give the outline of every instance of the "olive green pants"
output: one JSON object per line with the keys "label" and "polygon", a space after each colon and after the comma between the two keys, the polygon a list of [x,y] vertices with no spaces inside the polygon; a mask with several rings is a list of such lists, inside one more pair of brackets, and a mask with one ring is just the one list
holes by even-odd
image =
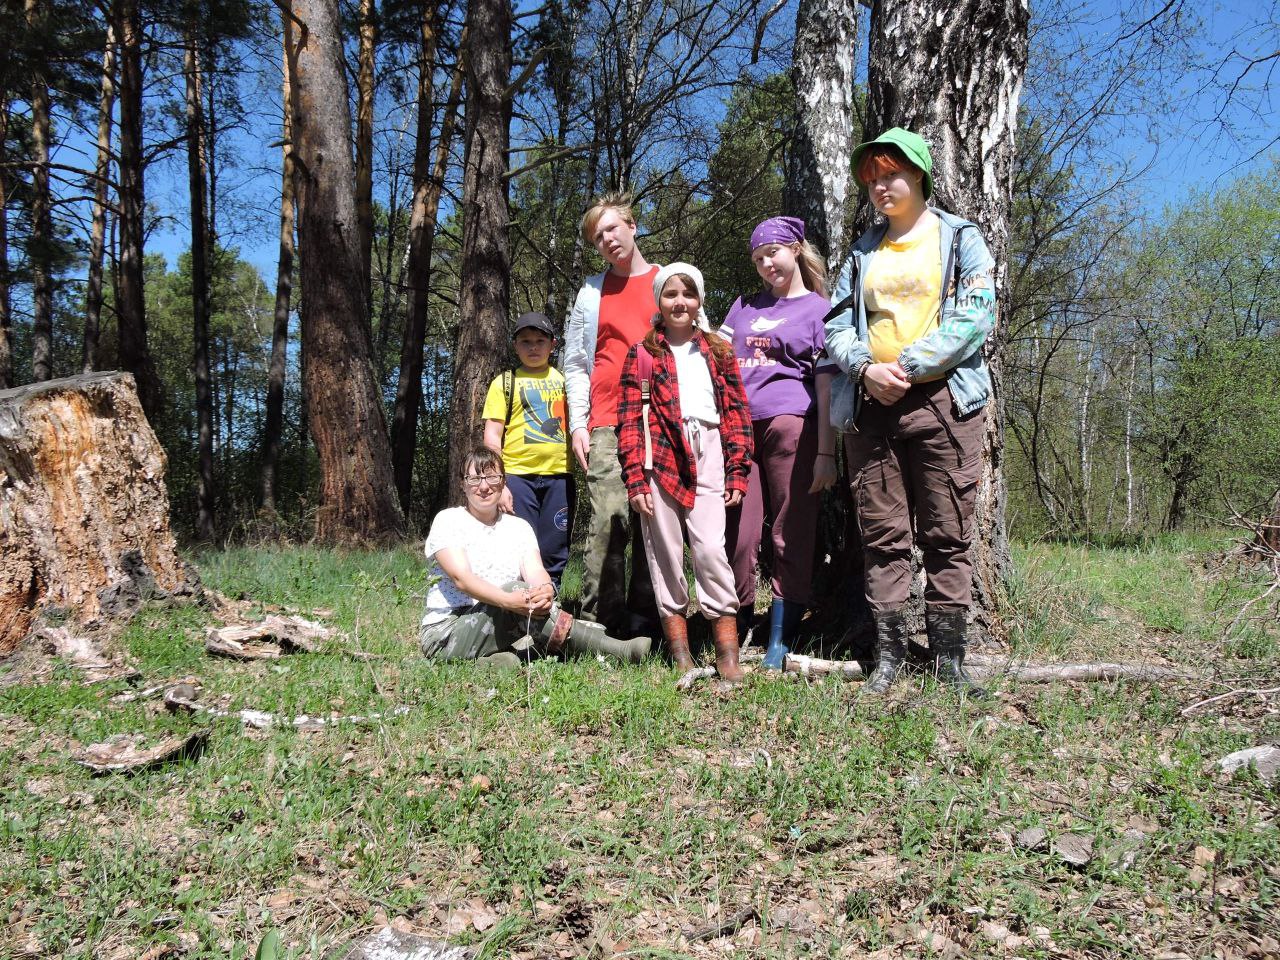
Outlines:
{"label": "olive green pants", "polygon": [[[420,634],[420,643],[423,654],[428,658],[459,660],[472,660],[503,651],[514,651],[515,643],[528,632],[539,640],[548,619],[540,617],[530,618],[488,604],[476,603],[473,607],[422,627]],[[503,590],[509,592],[526,589],[524,581],[514,581],[503,585]],[[528,652],[534,659],[539,655],[531,648]],[[526,651],[518,651],[523,658]]]}

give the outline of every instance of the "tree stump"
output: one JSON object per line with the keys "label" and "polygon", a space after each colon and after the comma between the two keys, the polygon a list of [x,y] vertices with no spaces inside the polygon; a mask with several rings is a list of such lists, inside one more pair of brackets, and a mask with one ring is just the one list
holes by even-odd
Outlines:
{"label": "tree stump", "polygon": [[179,558],[169,524],[169,503],[164,480],[166,458],[142,410],[131,374],[111,372],[90,374],[0,391],[0,657],[12,653],[43,610],[87,625],[129,614],[143,599],[201,593],[195,572]]}

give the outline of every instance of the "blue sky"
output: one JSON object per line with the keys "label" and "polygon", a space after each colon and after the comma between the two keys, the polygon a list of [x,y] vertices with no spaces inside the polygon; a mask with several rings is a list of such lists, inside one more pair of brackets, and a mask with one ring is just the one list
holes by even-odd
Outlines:
{"label": "blue sky", "polygon": [[[1091,155],[1100,163],[1148,167],[1136,200],[1153,217],[1195,188],[1205,188],[1270,163],[1277,124],[1275,62],[1253,70],[1224,110],[1225,90],[1240,74],[1244,61],[1230,53],[1238,49],[1246,58],[1275,50],[1278,45],[1277,0],[1203,6],[1188,12],[1200,19],[1200,33],[1186,51],[1198,68],[1164,73],[1155,88],[1132,90],[1133,105],[1152,104],[1144,115],[1103,117],[1099,122],[1107,143]],[[241,73],[238,81],[250,115],[247,128],[231,134],[226,141],[233,161],[222,169],[219,234],[269,278],[274,274],[277,251],[277,202],[279,186],[279,147],[268,148],[279,136],[279,76],[272,44],[264,40],[263,48],[271,53]],[[172,265],[188,245],[186,163],[182,150],[148,169],[146,194],[163,218],[148,242],[148,252],[163,253]],[[1072,21],[1076,42],[1097,46],[1126,28],[1110,4],[1086,3]],[[412,151],[412,129],[402,108],[379,112],[378,151]],[[90,142],[84,134],[68,136],[58,161],[91,166]],[[170,90],[152,87],[149,107],[159,107],[162,99],[181,95],[181,77],[174,76]],[[772,24],[790,24],[795,13],[783,10]],[[1086,72],[1074,74],[1076,83],[1100,80]],[[147,134],[150,141],[164,135],[153,129]],[[865,8],[859,8],[864,32],[867,20]],[[386,184],[380,181],[375,188],[385,196]]]}

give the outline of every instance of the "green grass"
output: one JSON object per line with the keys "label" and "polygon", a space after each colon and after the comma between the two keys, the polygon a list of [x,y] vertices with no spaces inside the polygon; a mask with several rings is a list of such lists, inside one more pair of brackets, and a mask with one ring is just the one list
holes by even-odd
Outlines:
{"label": "green grass", "polygon": [[[1276,628],[1256,623],[1224,633],[1238,607],[1260,586],[1245,570],[1210,576],[1206,542],[1168,541],[1122,548],[1025,545],[1006,618],[1014,651],[1033,659],[1157,659],[1200,667],[1213,683],[1006,687],[990,710],[958,703],[916,680],[880,704],[858,701],[854,684],[750,680],[743,691],[720,697],[708,686],[681,696],[662,665],[542,664],[515,676],[421,661],[414,646],[425,573],[416,549],[362,555],[306,549],[233,551],[196,558],[205,583],[225,593],[306,610],[324,608],[370,661],[328,652],[251,665],[211,660],[202,651],[207,612],[197,607],[144,609],[118,639],[147,686],[195,677],[204,703],[308,714],[409,711],[378,723],[306,733],[166,714],[156,701],[112,703],[125,684],[86,687],[63,665],[37,684],[0,687],[0,891],[7,920],[0,956],[137,957],[168,943],[185,957],[250,958],[269,931],[280,932],[279,957],[322,957],[331,944],[390,919],[430,936],[482,946],[483,956],[779,957],[918,956],[931,932],[974,957],[1001,953],[989,931],[1008,928],[1012,956],[1212,956],[1215,946],[1242,954],[1280,915],[1280,838],[1274,822],[1280,793],[1246,773],[1224,779],[1211,763],[1229,751],[1280,739],[1274,706],[1250,697],[1181,717],[1188,703],[1278,673]],[[94,777],[68,760],[74,748],[117,732],[182,733],[208,722],[214,729],[202,756],[131,777]],[[1093,837],[1094,860],[1078,869],[1046,851],[1021,850],[1010,839],[1029,826]],[[677,935],[750,904],[765,918],[726,940],[688,944]],[[481,903],[498,918],[483,930],[468,921]]]}

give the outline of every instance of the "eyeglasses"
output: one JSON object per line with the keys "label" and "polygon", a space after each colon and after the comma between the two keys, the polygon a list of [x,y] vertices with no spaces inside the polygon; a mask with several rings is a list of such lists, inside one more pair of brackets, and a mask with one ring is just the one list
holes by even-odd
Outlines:
{"label": "eyeglasses", "polygon": [[504,478],[500,475],[492,474],[480,476],[467,476],[463,477],[465,485],[471,488],[479,487],[482,482],[486,483],[490,486],[497,486],[502,484]]}

